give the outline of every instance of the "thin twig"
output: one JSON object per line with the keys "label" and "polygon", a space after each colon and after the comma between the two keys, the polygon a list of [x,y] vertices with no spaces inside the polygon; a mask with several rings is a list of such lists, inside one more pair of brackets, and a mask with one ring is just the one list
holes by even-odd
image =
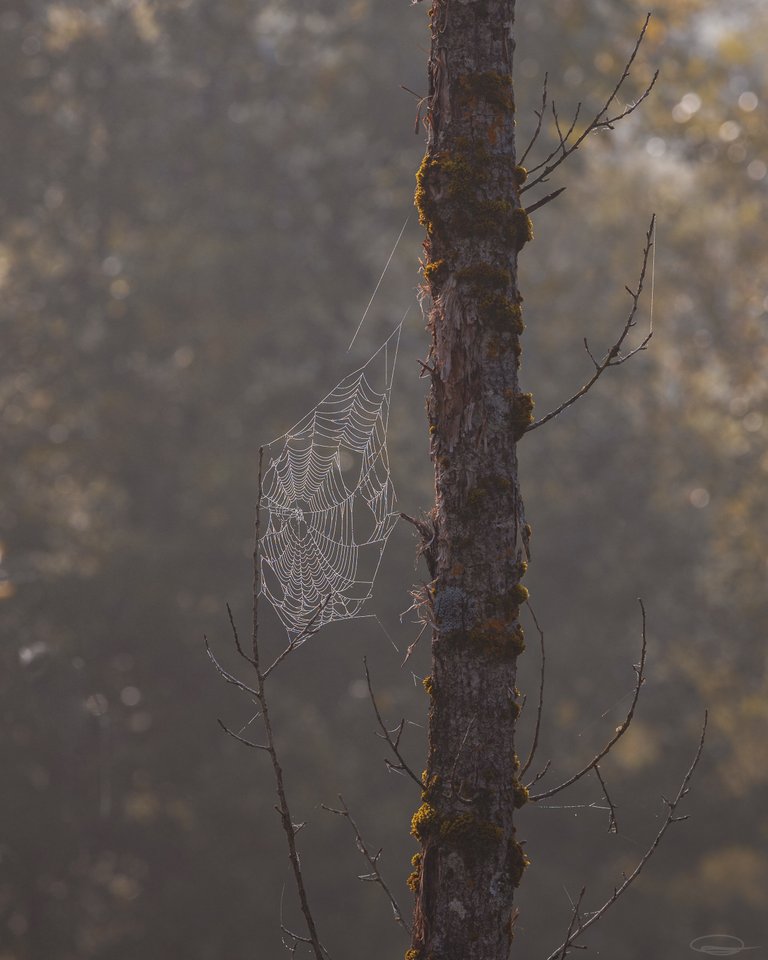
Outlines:
{"label": "thin twig", "polygon": [[605,799],[609,806],[609,822],[608,831],[611,833],[618,833],[618,826],[616,812],[616,808],[610,796],[605,782],[600,770],[599,765],[595,765],[594,771],[602,787]]}
{"label": "thin twig", "polygon": [[[572,913],[562,951],[556,960],[564,960],[569,946],[573,937],[578,935],[583,928],[581,920],[580,907],[587,888],[582,887],[576,902],[573,906]],[[575,934],[573,927],[577,928]]]}
{"label": "thin twig", "polygon": [[430,621],[427,619],[422,620],[422,627],[418,634],[412,643],[408,646],[405,658],[401,663],[401,667],[405,665],[405,664],[413,653],[421,638],[430,625]]}
{"label": "thin twig", "polygon": [[[250,687],[224,669],[213,654],[206,638],[205,644],[208,655],[221,676],[229,683],[236,686],[254,698],[259,706],[267,743],[261,745],[248,740],[231,730],[219,719],[219,724],[227,734],[245,745],[268,753],[272,764],[278,803],[275,808],[280,817],[288,848],[288,852],[301,909],[307,928],[308,937],[303,937],[290,931],[281,921],[281,931],[291,940],[286,945],[291,953],[295,953],[297,943],[304,943],[311,946],[316,960],[326,960],[328,953],[319,940],[316,926],[309,904],[296,845],[295,837],[298,830],[292,819],[286,793],[282,768],[279,762],[265,688],[266,675],[284,658],[285,652],[264,672],[260,666],[260,652],[258,639],[259,625],[259,598],[261,590],[260,547],[260,515],[263,493],[263,446],[259,451],[258,482],[256,511],[254,530],[253,571],[253,608],[251,655],[246,654],[242,647],[231,609],[227,607],[230,624],[237,652],[253,667],[256,677],[256,687]],[[322,610],[322,605],[303,632],[312,628],[315,619]]]}
{"label": "thin twig", "polygon": [[545,765],[534,777],[527,785],[526,783],[526,788],[529,790],[546,775],[551,765],[552,761],[548,760]]}
{"label": "thin twig", "polygon": [[561,187],[528,207],[526,207],[526,213],[529,215],[544,206],[558,197],[568,188],[565,187]]}
{"label": "thin twig", "polygon": [[401,83],[400,88],[416,97],[418,101],[417,106],[417,111],[414,124],[414,133],[418,134],[422,121],[421,115],[424,104],[429,102],[432,98],[431,95],[422,96]]}
{"label": "thin twig", "polygon": [[276,789],[279,801],[278,811],[288,847],[289,856],[302,912],[307,928],[309,941],[317,960],[324,960],[328,953],[320,942],[308,899],[296,846],[295,832],[286,794],[282,770],[276,750],[275,741],[265,690],[265,679],[260,668],[260,655],[258,641],[258,603],[260,590],[260,511],[263,492],[263,448],[260,448],[257,504],[255,526],[254,559],[252,657],[257,679],[257,699],[261,709],[268,750],[272,764]]}
{"label": "thin twig", "polygon": [[319,628],[316,624],[323,611],[333,597],[333,593],[329,593],[327,597],[320,603],[311,618],[298,634],[291,640],[287,646],[273,662],[263,673],[263,678],[265,681],[272,672],[283,660],[303,643],[307,639],[315,634]]}
{"label": "thin twig", "polygon": [[518,162],[522,167],[526,158],[536,142],[540,134],[547,103],[548,89],[548,73],[545,73],[544,78],[542,92],[542,101],[540,110],[534,111],[538,122],[532,137],[524,152]]}
{"label": "thin twig", "polygon": [[236,624],[233,615],[230,605],[227,602],[226,608],[230,625],[232,631],[236,649],[239,655],[248,662],[251,666],[255,666],[253,659],[246,653],[242,647],[239,637]]}
{"label": "thin twig", "polygon": [[[649,95],[658,77],[658,69],[654,74],[649,84],[639,98],[612,116],[609,112],[630,72],[646,33],[651,17],[648,13],[631,54],[617,83],[605,103],[575,140],[569,141],[575,127],[579,112],[578,108],[568,131],[563,135],[560,129],[559,120],[553,106],[559,142],[553,151],[542,161],[528,172],[542,171],[535,178],[529,179],[521,189],[522,193],[546,181],[554,170],[574,153],[590,134],[601,129],[612,129],[615,124],[635,111]],[[536,130],[535,138],[539,133],[540,125]]]}
{"label": "thin twig", "polygon": [[537,713],[533,740],[529,754],[520,772],[520,779],[525,774],[530,767],[534,759],[538,745],[542,719],[545,681],[545,672],[546,658],[545,651],[544,634],[529,600],[527,605],[532,617],[539,636],[541,655],[540,678]]}
{"label": "thin twig", "polygon": [[389,769],[406,774],[422,789],[423,785],[421,780],[406,762],[399,748],[399,742],[406,722],[402,719],[397,729],[396,738],[392,739],[392,734],[385,725],[377,704],[374,694],[366,657],[363,660],[366,679],[369,695],[381,733],[378,735],[386,741],[398,761],[396,765],[386,760]]}
{"label": "thin twig", "polygon": [[345,818],[350,824],[355,833],[358,849],[370,866],[372,873],[368,875],[363,875],[358,878],[366,882],[375,882],[381,887],[388,899],[393,911],[394,918],[410,936],[411,928],[405,920],[402,912],[394,896],[382,876],[378,864],[383,850],[378,851],[375,855],[371,854],[357,824],[353,818],[346,803],[340,793],[338,797],[342,809],[333,808],[321,803],[322,809]]}
{"label": "thin twig", "polygon": [[217,719],[217,721],[222,730],[234,739],[242,744],[251,748],[269,752],[269,747],[266,745],[258,744],[243,737],[226,726],[221,719]]}
{"label": "thin twig", "polygon": [[588,919],[584,920],[579,919],[578,929],[574,931],[572,920],[564,942],[550,954],[547,960],[563,960],[569,949],[580,946],[573,942],[590,927],[601,919],[609,908],[619,899],[639,875],[646,864],[656,851],[669,827],[674,823],[686,820],[687,816],[675,816],[675,812],[680,803],[689,792],[689,785],[701,757],[705,739],[708,717],[706,711],[698,745],[693,761],[685,775],[675,798],[671,801],[665,801],[668,807],[668,813],[660,829],[633,871],[629,876],[625,876],[623,882],[615,888],[612,894],[599,909],[591,913]]}
{"label": "thin twig", "polygon": [[576,393],[553,410],[527,427],[526,432],[534,430],[561,414],[590,391],[606,369],[623,364],[638,353],[645,350],[653,335],[652,327],[639,345],[622,356],[621,349],[630,331],[635,325],[638,308],[645,281],[650,252],[653,246],[653,234],[655,223],[655,213],[651,219],[647,233],[643,252],[642,265],[636,290],[625,288],[632,299],[632,305],[626,321],[618,338],[605,355],[602,361],[598,362],[590,351],[587,341],[584,341],[585,348],[595,368],[593,375]]}
{"label": "thin twig", "polygon": [[646,614],[643,601],[639,600],[642,618],[642,642],[640,662],[635,668],[637,677],[632,700],[626,717],[623,723],[618,726],[614,734],[607,743],[589,763],[578,772],[559,785],[529,798],[532,801],[539,801],[553,796],[572,785],[585,776],[606,756],[626,732],[632,722],[642,686],[645,680],[645,666],[647,645],[646,626]]}
{"label": "thin twig", "polygon": [[204,636],[204,641],[207,654],[220,676],[228,683],[235,686],[239,689],[258,700],[258,690],[244,683],[230,673],[223,667],[214,654],[211,649],[207,636]]}

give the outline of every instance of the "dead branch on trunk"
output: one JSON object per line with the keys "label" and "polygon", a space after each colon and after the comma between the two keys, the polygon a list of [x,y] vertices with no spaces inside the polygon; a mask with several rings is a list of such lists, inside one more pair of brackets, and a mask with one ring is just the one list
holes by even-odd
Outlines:
{"label": "dead branch on trunk", "polygon": [[651,219],[647,232],[643,252],[642,265],[636,289],[625,288],[632,300],[632,306],[619,336],[601,361],[597,361],[589,348],[588,341],[584,338],[584,347],[594,366],[595,371],[591,378],[572,396],[551,412],[526,427],[526,433],[532,431],[558,416],[588,393],[608,368],[622,365],[638,353],[645,350],[653,335],[652,317],[648,332],[640,344],[625,354],[620,351],[629,333],[636,324],[636,319],[639,303],[644,286],[650,254],[654,244],[655,214]]}
{"label": "dead branch on trunk", "polygon": [[399,773],[409,776],[418,786],[420,790],[424,787],[422,782],[405,760],[400,750],[400,742],[406,723],[404,717],[392,731],[388,729],[382,718],[374,693],[366,658],[363,659],[366,681],[370,698],[380,731],[377,735],[386,742],[399,763],[394,764],[390,761],[385,759],[385,763],[390,771]]}
{"label": "dead branch on trunk", "polygon": [[544,694],[545,674],[546,656],[545,651],[544,634],[529,600],[527,604],[539,636],[541,656],[540,677],[537,713],[533,740],[529,754],[520,771],[520,779],[525,774],[533,762],[538,746],[542,718]]}
{"label": "dead branch on trunk", "polygon": [[340,793],[338,797],[342,809],[333,808],[321,803],[322,809],[342,817],[348,821],[355,834],[357,848],[363,856],[371,869],[372,873],[357,876],[362,882],[374,882],[381,887],[388,900],[393,911],[395,921],[410,935],[411,928],[404,918],[403,913],[390,889],[383,878],[379,869],[379,861],[383,852],[380,848],[376,854],[371,854],[357,824],[353,818],[346,803]]}
{"label": "dead branch on trunk", "polygon": [[548,73],[545,71],[542,90],[542,100],[540,109],[533,112],[537,118],[537,124],[531,139],[519,160],[520,165],[523,166],[528,155],[540,136],[541,131],[548,100]]}
{"label": "dead branch on trunk", "polygon": [[616,729],[614,734],[605,745],[589,763],[566,781],[541,793],[530,796],[530,801],[534,802],[549,798],[566,789],[584,777],[592,770],[596,768],[599,763],[613,748],[629,728],[632,722],[642,686],[645,680],[645,667],[647,646],[646,625],[646,615],[643,601],[639,599],[642,617],[642,642],[640,662],[634,668],[636,672],[636,682],[631,703],[625,719]]}
{"label": "dead branch on trunk", "polygon": [[536,202],[530,206],[526,208],[526,211],[529,215],[544,206],[564,193],[567,188],[565,187],[561,187]]}
{"label": "dead branch on trunk", "polygon": [[[629,58],[619,79],[609,97],[580,134],[571,140],[576,127],[582,104],[578,104],[572,121],[567,131],[563,133],[558,113],[554,101],[551,108],[558,139],[556,147],[539,163],[528,171],[529,176],[541,171],[538,175],[528,180],[521,189],[521,193],[547,181],[550,175],[577,150],[589,135],[602,129],[613,129],[614,125],[634,112],[650,94],[658,77],[658,69],[641,96],[635,101],[612,115],[610,111],[630,73],[645,36],[651,17],[650,12],[646,18]],[[545,77],[541,111],[536,111],[538,124],[531,142],[523,155],[523,160],[540,134],[542,121],[547,101],[547,82]]]}
{"label": "dead branch on trunk", "polygon": [[671,825],[688,819],[688,815],[682,816],[675,816],[676,809],[689,791],[689,785],[701,757],[705,739],[707,723],[706,711],[698,745],[694,758],[683,779],[676,796],[671,802],[662,797],[668,808],[667,815],[660,829],[633,871],[629,876],[625,876],[622,883],[616,887],[610,897],[586,919],[581,918],[580,909],[584,888],[575,906],[564,942],[548,956],[546,960],[564,960],[570,950],[576,948],[585,949],[575,941],[603,917],[610,907],[620,898],[639,875],[658,848],[666,832]]}
{"label": "dead branch on trunk", "polygon": [[610,796],[605,782],[600,770],[599,765],[595,765],[594,770],[603,790],[604,798],[609,806],[609,822],[608,831],[614,833],[618,833],[618,825],[616,813],[616,808]]}

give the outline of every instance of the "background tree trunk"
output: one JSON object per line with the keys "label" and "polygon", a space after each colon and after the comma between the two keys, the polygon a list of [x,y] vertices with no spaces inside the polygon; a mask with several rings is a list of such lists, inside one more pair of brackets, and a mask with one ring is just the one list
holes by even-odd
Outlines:
{"label": "background tree trunk", "polygon": [[428,407],[436,487],[434,537],[426,555],[434,579],[427,599],[434,617],[432,676],[424,682],[430,697],[429,752],[422,806],[413,817],[413,832],[422,845],[412,882],[417,894],[411,960],[500,960],[507,957],[513,933],[513,896],[527,861],[515,834],[513,811],[527,799],[516,778],[519,767],[514,745],[517,658],[525,646],[518,612],[528,593],[520,582],[526,570],[528,535],[519,487],[516,444],[531,421],[532,397],[520,391],[518,377],[522,315],[517,279],[517,254],[532,235],[530,222],[518,199],[525,172],[516,166],[512,72],[514,0],[476,0],[450,3],[434,0],[429,14],[432,22],[427,152],[417,176],[416,204],[427,232],[424,274],[434,305],[430,315],[432,384]]}

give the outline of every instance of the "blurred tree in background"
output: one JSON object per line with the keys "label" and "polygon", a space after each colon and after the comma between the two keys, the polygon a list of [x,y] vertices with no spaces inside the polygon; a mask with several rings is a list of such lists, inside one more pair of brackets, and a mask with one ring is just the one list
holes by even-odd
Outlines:
{"label": "blurred tree in background", "polygon": [[[419,232],[414,218],[353,355],[345,350],[409,206],[423,140],[412,135],[416,104],[398,85],[421,91],[427,35],[421,9],[368,2],[205,0],[18,1],[0,9],[0,631],[0,959],[5,960],[113,960],[274,956],[278,952],[281,890],[288,875],[265,769],[219,732],[216,715],[244,725],[250,717],[211,674],[199,638],[224,633],[224,602],[246,611],[257,446],[294,422],[395,324],[415,295]],[[636,652],[635,596],[645,596],[651,620],[650,675],[636,727],[613,759],[621,830],[610,837],[604,811],[526,807],[520,823],[537,854],[520,895],[522,949],[547,949],[583,881],[597,898],[636,857],[665,809],[657,797],[674,783],[706,702],[713,722],[694,814],[591,943],[619,959],[675,950],[716,929],[760,944],[768,887],[767,728],[768,303],[765,232],[768,180],[766,20],[760,4],[662,0],[644,52],[644,69],[662,68],[655,94],[623,130],[591,139],[574,159],[565,195],[535,216],[536,238],[520,259],[526,296],[528,384],[544,411],[581,383],[589,368],[580,343],[611,342],[650,210],[659,213],[653,349],[521,449],[536,559],[529,583],[550,642],[551,709],[541,753],[565,774],[620,718],[633,682],[626,665]],[[341,789],[405,901],[413,790],[380,765],[359,662],[367,654],[386,714],[424,724],[426,700],[375,621],[328,627],[276,679],[278,726],[304,843],[305,870],[333,957],[388,957],[405,946],[376,890],[354,880],[361,867],[343,824],[318,809]],[[646,11],[637,3],[552,2],[520,8],[516,73],[522,141],[547,70],[560,110],[603,98]],[[432,500],[418,365],[427,341],[414,312],[404,335],[390,427],[391,455],[402,506],[411,514]],[[371,607],[399,645],[412,641],[416,627],[398,622],[414,573],[412,533],[397,529]],[[413,725],[408,748],[421,757],[423,730]],[[530,656],[522,686],[533,689],[538,664]],[[426,673],[424,650],[409,665]],[[583,802],[600,800],[585,784]]]}

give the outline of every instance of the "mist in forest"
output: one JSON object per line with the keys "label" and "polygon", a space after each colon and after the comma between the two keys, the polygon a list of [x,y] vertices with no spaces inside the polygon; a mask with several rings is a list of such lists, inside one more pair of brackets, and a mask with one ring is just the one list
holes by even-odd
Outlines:
{"label": "mist in forest", "polygon": [[[434,499],[421,367],[429,341],[418,301],[422,231],[413,207],[414,176],[425,147],[418,100],[426,93],[426,4],[221,0],[10,0],[0,16],[0,960],[206,960],[278,957],[282,925],[300,927],[267,761],[221,732],[254,729],[254,703],[220,680],[205,653],[204,634],[227,669],[238,669],[225,607],[248,634],[259,447],[288,430],[389,337],[405,314],[389,407],[388,456],[398,509],[417,517]],[[552,179],[567,191],[533,215],[535,237],[519,258],[526,319],[522,379],[541,416],[575,392],[593,371],[583,338],[596,353],[611,346],[627,315],[651,215],[658,215],[653,277],[639,308],[636,343],[654,326],[648,349],[604,377],[587,398],[520,443],[521,477],[534,539],[527,585],[547,642],[547,686],[539,759],[553,761],[545,783],[558,783],[590,759],[625,716],[637,675],[643,597],[648,617],[647,678],[632,728],[604,767],[620,828],[613,834],[598,781],[520,811],[516,823],[532,862],[519,891],[515,951],[544,957],[561,941],[582,885],[586,911],[602,903],[652,840],[696,748],[705,707],[710,715],[706,748],[679,823],[633,889],[587,940],[593,953],[623,960],[704,952],[711,934],[768,950],[768,806],[766,637],[768,625],[768,262],[768,85],[765,71],[768,25],[762,4],[660,0],[632,73],[627,103],[661,70],[651,97],[619,128],[590,137]],[[428,637],[402,662],[418,631],[409,591],[427,578],[414,529],[402,521],[391,531],[365,617],[326,625],[283,663],[270,681],[275,728],[300,837],[302,864],[323,940],[336,960],[400,956],[408,944],[379,888],[356,879],[368,871],[347,823],[321,809],[343,795],[404,909],[410,905],[411,816],[420,798],[411,780],[388,772],[364,678],[366,656],[382,713],[393,726],[406,719],[403,747],[416,771],[424,766]],[[552,1],[519,5],[515,87],[521,148],[533,134],[545,74],[562,117],[599,108],[620,75],[647,10],[636,2]],[[537,644],[531,641],[522,663],[521,753],[532,736],[539,671]],[[286,644],[285,625],[264,602],[261,643],[275,657]],[[405,221],[405,230],[352,348],[347,350]],[[536,162],[555,145],[556,130],[546,117]]]}

